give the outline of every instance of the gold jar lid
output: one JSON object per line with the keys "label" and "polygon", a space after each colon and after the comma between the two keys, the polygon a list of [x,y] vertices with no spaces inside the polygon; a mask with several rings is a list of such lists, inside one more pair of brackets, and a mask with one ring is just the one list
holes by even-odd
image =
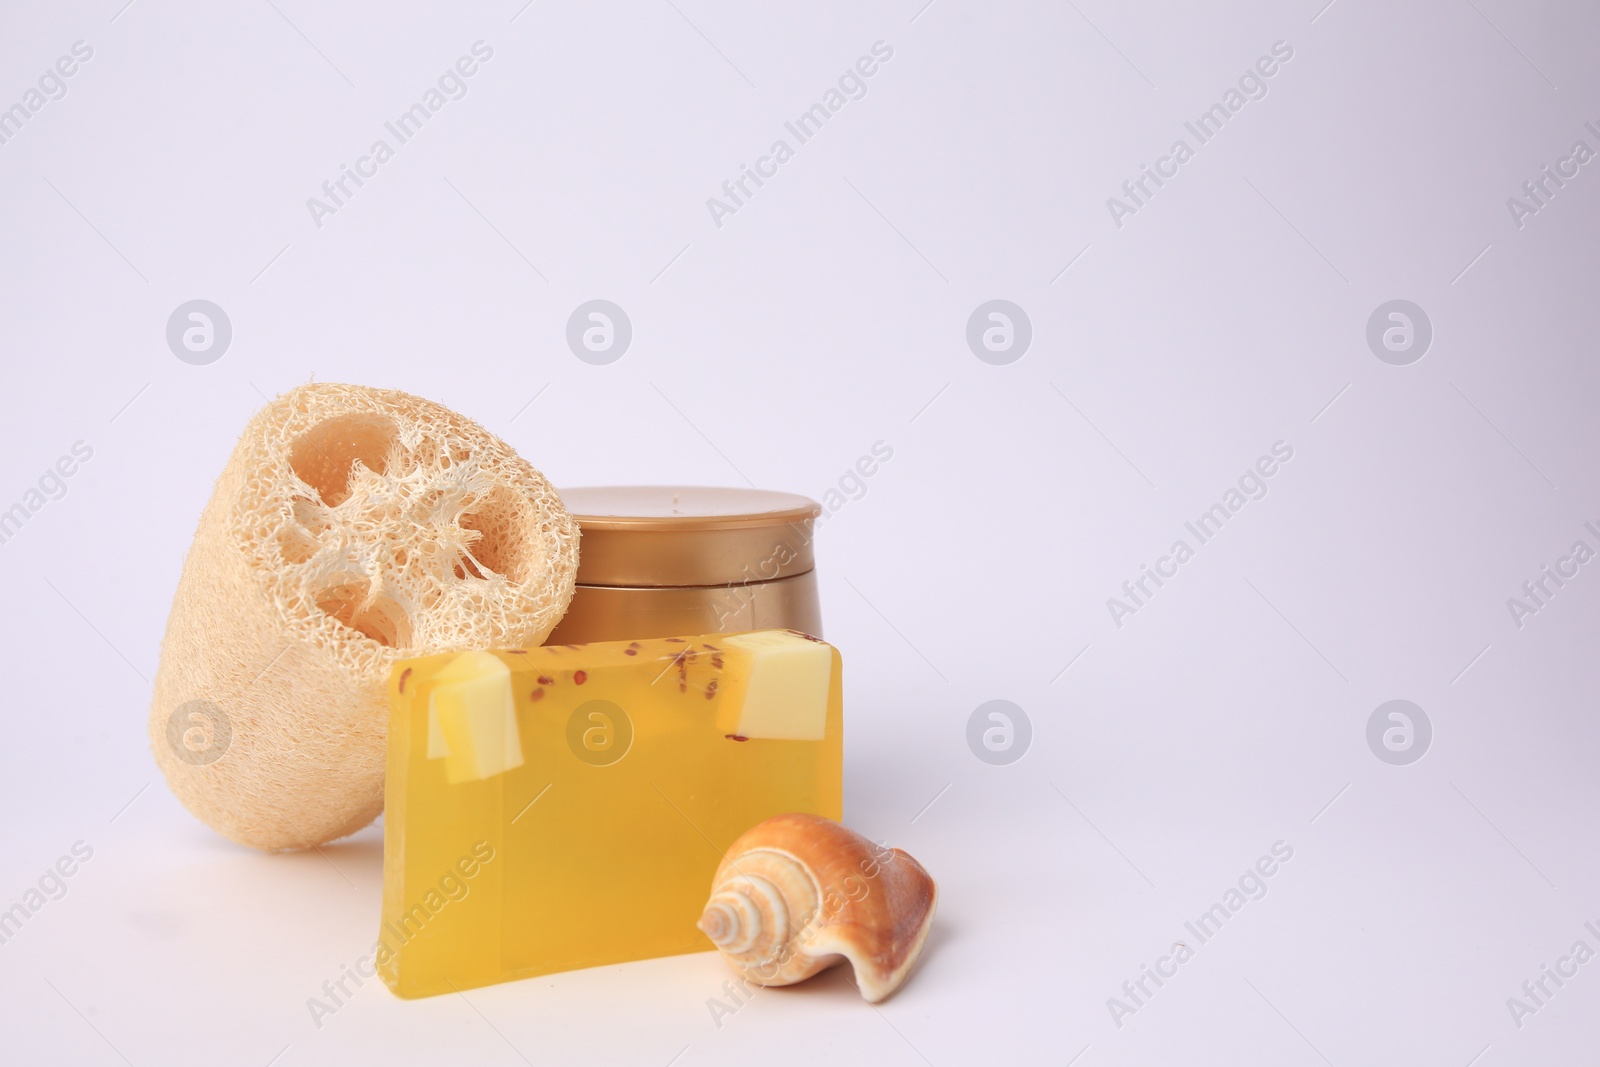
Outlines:
{"label": "gold jar lid", "polygon": [[812,528],[821,506],[805,496],[767,490],[689,486],[609,486],[563,489],[559,495],[582,529],[577,582],[582,585],[636,587],[718,586],[774,580],[813,570]]}

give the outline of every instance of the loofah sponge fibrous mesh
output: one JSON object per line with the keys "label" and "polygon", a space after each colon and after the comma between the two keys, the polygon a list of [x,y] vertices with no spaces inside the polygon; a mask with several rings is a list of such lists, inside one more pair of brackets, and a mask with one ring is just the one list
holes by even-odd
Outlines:
{"label": "loofah sponge fibrous mesh", "polygon": [[507,445],[470,420],[439,405],[398,391],[318,383],[296,389],[272,402],[251,420],[218,482],[187,557],[164,640],[149,722],[154,753],[175,793],[199,818],[233,840],[264,849],[308,848],[361,829],[382,809],[387,678],[397,658],[434,652],[539,644],[560,619],[571,597],[578,559],[578,527],[547,480]]}

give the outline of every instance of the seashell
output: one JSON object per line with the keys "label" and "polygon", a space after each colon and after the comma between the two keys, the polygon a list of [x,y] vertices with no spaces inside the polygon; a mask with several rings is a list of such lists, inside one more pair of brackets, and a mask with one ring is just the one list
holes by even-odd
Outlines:
{"label": "seashell", "polygon": [[827,818],[797,813],[772,817],[742,834],[729,848],[714,877],[711,896],[698,924],[732,967],[748,981],[763,986],[792,985],[848,959],[860,992],[870,1002],[880,1002],[902,984],[922,949],[935,912],[937,891],[934,881],[917,861],[901,850],[884,848]]}

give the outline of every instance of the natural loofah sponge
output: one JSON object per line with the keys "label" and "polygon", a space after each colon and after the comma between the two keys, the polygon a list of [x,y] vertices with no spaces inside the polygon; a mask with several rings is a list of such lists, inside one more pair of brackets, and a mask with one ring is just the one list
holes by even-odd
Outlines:
{"label": "natural loofah sponge", "polygon": [[386,726],[385,682],[397,658],[445,651],[538,645],[559,621],[572,595],[578,556],[579,529],[544,476],[478,424],[439,405],[398,391],[318,383],[296,389],[269,404],[251,420],[216,485],[187,557],[164,638],[149,724],[154,754],[174,793],[198,817],[233,841],[269,850],[311,847],[355,832],[382,809]]}

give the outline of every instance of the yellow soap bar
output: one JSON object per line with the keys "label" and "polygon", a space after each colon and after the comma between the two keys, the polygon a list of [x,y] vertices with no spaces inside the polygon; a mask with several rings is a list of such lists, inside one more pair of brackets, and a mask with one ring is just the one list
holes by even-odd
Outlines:
{"label": "yellow soap bar", "polygon": [[384,981],[401,997],[425,996],[545,973],[713,948],[696,926],[722,853],[742,832],[772,815],[801,811],[841,819],[842,693],[839,652],[821,640],[792,631],[757,632],[444,654],[402,661],[391,675],[385,814],[383,910],[377,960]]}

